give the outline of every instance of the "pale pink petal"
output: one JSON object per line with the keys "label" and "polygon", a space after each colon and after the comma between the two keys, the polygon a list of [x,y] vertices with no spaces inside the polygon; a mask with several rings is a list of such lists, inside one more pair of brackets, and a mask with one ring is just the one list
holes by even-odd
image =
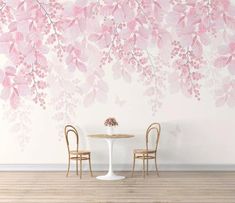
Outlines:
{"label": "pale pink petal", "polygon": [[89,75],[86,79],[86,81],[90,86],[94,86],[93,85],[95,81],[95,77],[96,78],[94,74]]}
{"label": "pale pink petal", "polygon": [[22,54],[26,55],[34,51],[33,50],[33,49],[31,45],[26,43],[23,41],[18,43],[18,47],[20,50]]}
{"label": "pale pink petal", "polygon": [[3,88],[1,92],[1,96],[0,97],[5,100],[7,100],[9,98],[11,91],[11,89],[6,87],[7,88]]}
{"label": "pale pink petal", "polygon": [[11,66],[7,66],[5,69],[6,76],[7,75],[11,75],[11,76],[15,75],[16,71],[15,67]]}
{"label": "pale pink petal", "polygon": [[169,46],[171,42],[171,37],[169,33],[168,32],[164,32],[160,34],[162,35],[159,36],[159,39],[157,43],[157,44],[160,49],[166,48],[166,46],[170,47]]}
{"label": "pale pink petal", "polygon": [[217,58],[214,63],[214,66],[217,68],[221,68],[226,66],[228,62],[229,58],[229,57],[222,56],[218,58]]}
{"label": "pale pink petal", "polygon": [[22,21],[27,20],[31,18],[30,14],[32,13],[28,12],[18,12],[17,15],[17,19],[18,21]]}
{"label": "pale pink petal", "polygon": [[41,48],[37,49],[43,54],[48,54],[49,50],[50,49],[46,46],[43,45],[39,47]]}
{"label": "pale pink petal", "polygon": [[[105,16],[107,16],[112,15],[113,7],[113,5],[105,5],[101,7],[101,13]],[[113,3],[113,2],[114,1],[110,0],[109,1]]]}
{"label": "pale pink petal", "polygon": [[114,64],[112,68],[113,72],[114,79],[119,79],[121,76],[122,75],[121,70],[121,65],[118,61],[116,64]]}
{"label": "pale pink petal", "polygon": [[138,36],[136,40],[136,45],[138,48],[145,49],[147,48],[148,42],[146,39],[141,36]]}
{"label": "pale pink petal", "polygon": [[96,93],[94,90],[90,92],[85,96],[84,101],[84,105],[85,107],[89,107],[94,101],[95,99]]}
{"label": "pale pink petal", "polygon": [[183,47],[184,46],[191,46],[192,44],[193,38],[192,40],[192,35],[187,35],[189,34],[185,35],[187,34],[181,35],[181,33],[179,37],[180,37],[180,41]]}
{"label": "pale pink petal", "polygon": [[86,22],[84,18],[80,18],[82,19],[78,19],[78,26],[80,33],[83,33],[85,31],[86,27]]}
{"label": "pale pink petal", "polygon": [[19,4],[19,1],[17,0],[12,0],[10,1],[6,1],[6,4],[9,6],[14,8],[15,7]]}
{"label": "pale pink petal", "polygon": [[233,42],[229,44],[229,48],[231,53],[234,52],[235,52],[235,42]]}
{"label": "pale pink petal", "polygon": [[128,21],[127,26],[130,31],[134,31],[136,26],[137,25],[136,20],[133,20],[129,22]]}
{"label": "pale pink petal", "polygon": [[176,12],[172,12],[168,14],[166,18],[167,24],[173,26],[177,25],[178,21],[180,18],[180,14]]}
{"label": "pale pink petal", "polygon": [[230,53],[230,50],[228,46],[219,46],[218,49],[218,53],[221,55],[225,55]]}
{"label": "pale pink petal", "polygon": [[81,57],[82,61],[86,61],[87,59],[90,68],[93,69],[95,66],[96,68],[98,63],[99,64],[103,56],[102,57],[102,53],[99,48],[89,43],[87,46],[87,50],[86,48],[84,52],[82,52]]}
{"label": "pale pink petal", "polygon": [[11,87],[11,82],[10,77],[6,76],[6,78],[5,76],[2,83],[3,87]]}
{"label": "pale pink petal", "polygon": [[45,56],[41,54],[38,54],[37,57],[37,61],[41,66],[46,67],[47,67],[47,60]]}
{"label": "pale pink petal", "polygon": [[96,95],[97,102],[98,101],[101,103],[105,103],[107,100],[107,93],[101,90],[97,90]]}
{"label": "pale pink petal", "polygon": [[108,45],[105,40],[105,39],[104,35],[101,39],[96,42],[99,47],[99,48],[104,49],[102,48],[107,48]]}
{"label": "pale pink petal", "polygon": [[235,19],[227,16],[226,20],[226,24],[231,30],[235,30]]}
{"label": "pale pink petal", "polygon": [[229,72],[233,75],[235,75],[235,60],[233,60],[229,63],[228,68]]}
{"label": "pale pink petal", "polygon": [[4,53],[4,54],[9,51],[6,50],[9,50],[9,43],[7,42],[0,42],[0,53]]}
{"label": "pale pink petal", "polygon": [[131,39],[128,39],[124,45],[123,49],[125,50],[123,51],[127,51],[132,50],[135,44],[135,42],[133,38],[129,38]]}
{"label": "pale pink petal", "polygon": [[97,18],[93,19],[87,19],[86,22],[86,26],[87,24],[86,29],[87,33],[100,33],[101,31],[100,23],[99,22]]}
{"label": "pale pink petal", "polygon": [[70,72],[74,72],[77,68],[75,64],[72,63],[67,65],[68,69]]}
{"label": "pale pink petal", "polygon": [[86,72],[87,70],[87,68],[85,64],[81,62],[77,61],[76,60],[76,65],[78,69],[82,72]]}
{"label": "pale pink petal", "polygon": [[28,86],[28,85],[23,84],[21,85],[17,85],[17,88],[19,95],[24,96],[30,95],[31,92]]}
{"label": "pale pink petal", "polygon": [[131,76],[127,71],[123,70],[122,73],[122,75],[125,81],[129,83],[131,82]]}
{"label": "pale pink petal", "polygon": [[187,6],[186,8],[186,4],[176,4],[173,8],[173,10],[177,12],[182,13],[186,10]]}
{"label": "pale pink petal", "polygon": [[[201,20],[199,15],[198,15],[196,10],[193,6],[188,13],[187,16],[187,24],[192,25],[194,25],[200,23]],[[202,30],[200,29],[200,31],[204,31]]]}
{"label": "pale pink petal", "polygon": [[23,40],[23,34],[19,32],[16,32],[15,35],[15,42],[18,43],[20,43],[18,42]]}
{"label": "pale pink petal", "polygon": [[80,90],[81,95],[84,95],[91,89],[92,85],[86,82],[87,83],[85,83],[79,86],[81,87],[79,88]]}
{"label": "pale pink petal", "polygon": [[100,40],[102,36],[99,34],[92,34],[87,38],[92,41],[96,41]]}
{"label": "pale pink petal", "polygon": [[201,43],[197,40],[196,40],[192,47],[194,55],[197,57],[201,57],[203,50]]}
{"label": "pale pink petal", "polygon": [[107,32],[104,36],[105,45],[108,47],[111,42],[112,41],[111,36],[108,32],[108,35]]}
{"label": "pale pink petal", "polygon": [[12,41],[12,37],[11,33],[2,33],[4,34],[0,35],[0,42],[7,42]]}
{"label": "pale pink petal", "polygon": [[100,80],[99,80],[97,84],[98,89],[104,91],[102,92],[107,92],[108,90],[108,86],[104,81]]}
{"label": "pale pink petal", "polygon": [[206,46],[209,45],[210,41],[210,39],[207,34],[208,33],[204,33],[200,35],[200,40],[202,43],[202,44]]}
{"label": "pale pink petal", "polygon": [[169,9],[169,7],[171,3],[171,1],[169,0],[159,0],[155,2],[160,5],[158,5],[161,9],[165,10]]}
{"label": "pale pink petal", "polygon": [[190,92],[189,87],[186,85],[188,84],[182,83],[180,85],[182,93],[187,97],[189,98],[192,97],[192,92]]}
{"label": "pale pink petal", "polygon": [[228,11],[227,11],[229,15],[230,16],[234,16],[235,14],[235,5],[233,5],[235,4],[231,5],[228,7]]}
{"label": "pale pink petal", "polygon": [[117,7],[113,14],[113,16],[116,22],[119,23],[123,22],[125,19],[124,13],[122,9]]}
{"label": "pale pink petal", "polygon": [[215,92],[215,96],[220,97],[222,94],[223,96],[225,91],[226,93],[226,89],[222,89],[224,88],[220,89],[217,89]]}
{"label": "pale pink petal", "polygon": [[216,106],[219,107],[224,105],[226,101],[226,97],[224,96],[220,97],[216,100]]}
{"label": "pale pink petal", "polygon": [[180,87],[178,76],[177,72],[173,72],[175,73],[171,73],[168,77],[168,81],[170,86],[169,85],[170,89],[170,92],[173,93],[177,93],[179,91]]}
{"label": "pale pink petal", "polygon": [[26,82],[26,80],[24,76],[22,75],[17,75],[14,79],[15,84],[25,84]]}
{"label": "pale pink petal", "polygon": [[0,68],[0,83],[2,83],[4,78],[4,73]]}
{"label": "pale pink petal", "polygon": [[146,39],[149,37],[149,30],[146,28],[142,26],[141,26],[138,31],[141,36]]}
{"label": "pale pink petal", "polygon": [[28,64],[34,64],[36,60],[36,58],[34,52],[32,51],[33,52],[29,52],[25,57],[24,61]]}
{"label": "pale pink petal", "polygon": [[234,91],[232,92],[231,92],[227,100],[227,103],[229,107],[235,107],[235,91]]}
{"label": "pale pink petal", "polygon": [[13,91],[12,95],[11,93],[10,101],[11,107],[15,109],[18,107],[20,100],[19,95],[15,92],[17,91]]}
{"label": "pale pink petal", "polygon": [[10,32],[13,32],[17,30],[17,23],[15,22],[13,22],[9,24],[8,28]]}
{"label": "pale pink petal", "polygon": [[72,55],[68,55],[66,59],[66,64],[69,65],[73,62],[74,57]]}
{"label": "pale pink petal", "polygon": [[144,95],[148,96],[152,96],[154,93],[154,88],[152,87],[148,88],[144,93]]}
{"label": "pale pink petal", "polygon": [[122,77],[122,71],[120,66],[121,66],[120,64],[119,68],[116,64],[116,66],[113,66],[113,76],[115,80],[116,80]]}
{"label": "pale pink petal", "polygon": [[64,113],[60,112],[56,113],[53,117],[54,119],[59,121],[63,120],[64,116]]}
{"label": "pale pink petal", "polygon": [[28,34],[30,32],[29,27],[29,25],[28,21],[18,21],[17,24],[17,31],[22,32],[20,33],[24,33],[24,35]]}
{"label": "pale pink petal", "polygon": [[103,0],[105,4],[111,6],[109,5],[113,5],[115,1],[111,0]]}
{"label": "pale pink petal", "polygon": [[131,8],[129,4],[125,5],[122,7],[123,13],[124,11],[125,21],[127,21],[128,22],[134,18],[135,16],[134,10],[132,9]]}

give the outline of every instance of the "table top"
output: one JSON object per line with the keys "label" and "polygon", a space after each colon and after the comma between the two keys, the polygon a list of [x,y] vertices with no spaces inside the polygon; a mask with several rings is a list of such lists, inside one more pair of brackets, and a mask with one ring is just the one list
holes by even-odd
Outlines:
{"label": "table top", "polygon": [[115,134],[111,135],[105,134],[95,134],[91,135],[88,135],[88,137],[95,138],[109,138],[113,139],[124,138],[129,138],[134,137],[134,135],[126,134]]}

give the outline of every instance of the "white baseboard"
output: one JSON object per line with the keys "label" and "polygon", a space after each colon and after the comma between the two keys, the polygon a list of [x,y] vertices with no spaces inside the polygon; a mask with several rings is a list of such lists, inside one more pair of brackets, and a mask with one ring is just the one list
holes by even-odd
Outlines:
{"label": "white baseboard", "polygon": [[[203,164],[160,164],[158,165],[159,171],[235,171],[235,164]],[[66,171],[67,169],[67,164],[0,164],[0,171]],[[114,170],[119,171],[131,171],[132,167],[132,165],[128,164],[114,164],[113,166]],[[91,168],[95,171],[105,171],[109,168],[107,164],[93,164]],[[136,165],[136,171],[141,171],[142,169],[142,165],[137,164],[139,165]],[[84,164],[83,170],[88,170],[88,165]],[[150,165],[149,168],[151,170],[155,170],[153,165]],[[74,164],[72,164],[71,170],[74,170]]]}

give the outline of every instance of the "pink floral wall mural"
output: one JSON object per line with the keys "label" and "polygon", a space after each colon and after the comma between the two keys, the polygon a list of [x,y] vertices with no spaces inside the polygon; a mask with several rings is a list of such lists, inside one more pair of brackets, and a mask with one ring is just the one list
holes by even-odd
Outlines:
{"label": "pink floral wall mural", "polygon": [[[0,0],[0,54],[6,58],[6,62],[1,64],[0,71],[1,99],[17,111],[24,105],[30,105],[30,100],[45,109],[50,102],[54,104],[54,118],[62,122],[69,121],[74,108],[81,104],[88,107],[94,103],[107,101],[109,92],[112,91],[105,81],[106,71],[110,66],[114,79],[118,79],[122,82],[130,83],[134,80],[138,80],[145,88],[143,94],[150,102],[152,111],[156,112],[162,105],[165,92],[180,92],[184,95],[198,100],[202,99],[201,94],[202,89],[210,88],[217,106],[227,105],[231,107],[235,107],[235,4],[231,1],[225,0],[115,0],[87,1],[83,0],[74,2],[54,0]],[[58,92],[53,92],[53,99],[48,99],[52,86],[58,87]],[[119,99],[118,94],[115,102],[120,106],[125,104],[126,98]],[[73,72],[73,78],[65,76]]]}

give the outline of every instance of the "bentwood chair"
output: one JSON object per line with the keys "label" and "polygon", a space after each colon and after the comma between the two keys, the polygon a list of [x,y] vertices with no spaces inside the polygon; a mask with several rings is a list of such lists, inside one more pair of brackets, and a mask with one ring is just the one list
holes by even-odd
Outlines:
{"label": "bentwood chair", "polygon": [[[82,161],[84,160],[88,160],[89,162],[89,167],[91,176],[93,176],[91,168],[91,155],[90,151],[83,150],[79,150],[79,136],[77,131],[75,127],[71,125],[66,125],[64,129],[67,146],[68,152],[68,168],[66,176],[68,176],[70,171],[70,162],[71,160],[75,160],[76,162],[76,173],[78,176],[78,160],[80,163],[80,180],[82,176]],[[72,135],[75,136],[75,140],[76,142],[75,144],[76,148],[75,150],[71,150],[70,140],[72,140],[70,136]]]}
{"label": "bentwood chair", "polygon": [[[133,177],[135,166],[135,160],[137,159],[141,159],[143,162],[143,174],[145,178],[145,160],[147,163],[147,176],[148,174],[148,161],[151,159],[155,160],[155,165],[157,174],[159,177],[159,174],[157,166],[157,152],[159,141],[161,129],[161,127],[159,123],[153,123],[147,128],[146,135],[146,148],[144,149],[135,149],[133,152],[133,162],[132,177]],[[150,135],[154,135],[156,139],[155,145],[153,149],[149,149],[149,145]]]}

